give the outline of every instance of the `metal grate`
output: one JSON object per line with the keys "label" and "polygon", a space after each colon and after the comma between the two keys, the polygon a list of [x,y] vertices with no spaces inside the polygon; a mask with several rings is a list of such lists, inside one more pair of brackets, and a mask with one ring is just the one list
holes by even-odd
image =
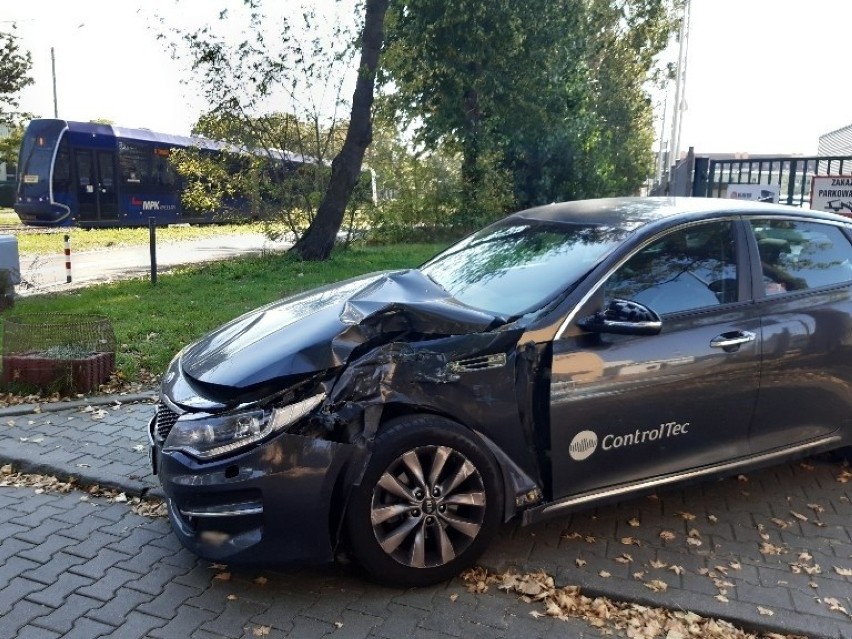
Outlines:
{"label": "metal grate", "polygon": [[179,415],[171,410],[164,404],[160,403],[157,407],[156,422],[156,430],[158,438],[161,442],[165,439],[177,420]]}
{"label": "metal grate", "polygon": [[87,393],[98,389],[99,385],[107,382],[115,367],[115,350],[116,342],[112,326],[108,318],[97,316],[47,313],[14,315],[6,317],[3,325],[2,348],[2,382],[5,387],[19,390],[34,387],[46,392],[67,392]]}

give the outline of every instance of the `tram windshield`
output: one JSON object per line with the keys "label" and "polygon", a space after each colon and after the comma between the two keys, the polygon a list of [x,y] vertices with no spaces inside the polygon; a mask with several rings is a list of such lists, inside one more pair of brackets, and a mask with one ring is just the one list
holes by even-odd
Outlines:
{"label": "tram windshield", "polygon": [[66,122],[55,120],[33,120],[26,129],[21,147],[19,166],[18,199],[30,202],[50,201],[51,171],[59,138],[66,127]]}

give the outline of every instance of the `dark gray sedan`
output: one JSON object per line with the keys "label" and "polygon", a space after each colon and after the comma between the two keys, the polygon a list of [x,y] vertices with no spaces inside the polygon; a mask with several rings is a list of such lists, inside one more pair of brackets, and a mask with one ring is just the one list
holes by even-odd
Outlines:
{"label": "dark gray sedan", "polygon": [[330,560],[341,546],[369,573],[384,582],[418,585],[446,579],[473,563],[501,523],[517,516],[526,524],[606,500],[622,499],[682,481],[722,476],[796,457],[852,445],[852,221],[839,216],[731,200],[624,198],[549,205],[517,213],[462,240],[418,269],[372,274],[284,299],[239,317],[179,352],[165,374],[158,411],[150,426],[152,461],[166,493],[173,529],[185,545],[207,559],[247,564]]}

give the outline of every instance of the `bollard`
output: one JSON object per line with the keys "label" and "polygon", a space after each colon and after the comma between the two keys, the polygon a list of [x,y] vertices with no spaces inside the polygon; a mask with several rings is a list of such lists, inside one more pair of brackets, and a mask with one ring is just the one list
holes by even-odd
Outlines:
{"label": "bollard", "polygon": [[157,281],[156,245],[156,218],[153,217],[149,217],[149,237],[150,251],[151,273],[151,281],[152,285],[155,285]]}
{"label": "bollard", "polygon": [[72,281],[71,267],[70,250],[70,235],[66,234],[64,236],[64,249],[65,259],[66,279],[66,283],[71,283]]}

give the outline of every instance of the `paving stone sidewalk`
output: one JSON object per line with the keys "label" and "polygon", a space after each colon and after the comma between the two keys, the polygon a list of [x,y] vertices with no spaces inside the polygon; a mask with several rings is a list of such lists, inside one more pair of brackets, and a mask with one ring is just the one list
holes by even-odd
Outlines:
{"label": "paving stone sidewalk", "polygon": [[[724,618],[743,626],[831,639],[852,638],[852,610],[852,473],[838,462],[824,457],[774,467],[739,478],[702,484],[593,509],[530,527],[507,524],[480,563],[491,570],[548,571],[560,585],[579,584],[586,593]],[[180,549],[165,520],[142,520],[120,505],[96,508],[72,496],[36,496],[29,495],[11,508],[27,511],[19,517],[0,521],[0,557],[52,565],[39,579],[11,569],[10,580],[20,575],[19,588],[0,580],[0,636],[15,636],[4,631],[4,598],[21,592],[13,618],[43,630],[51,629],[24,612],[43,605],[73,616],[82,624],[106,623],[108,633],[149,615],[166,624],[200,622],[179,636],[241,636],[251,624],[270,625],[262,622],[275,610],[289,610],[273,629],[296,636],[310,636],[312,624],[327,624],[318,636],[386,636],[376,629],[405,621],[388,612],[409,604],[407,597],[424,598],[445,612],[437,614],[432,607],[401,635],[424,636],[599,636],[598,630],[533,619],[514,596],[490,591],[482,600],[467,594],[458,582],[408,593],[373,587],[341,567],[312,568],[290,573],[276,573],[276,586],[255,593],[250,576],[240,576],[228,586],[240,585],[237,595],[251,591],[253,598],[227,600],[221,583],[211,580],[208,566]],[[76,476],[84,482],[118,487],[130,494],[161,494],[148,469],[146,425],[154,405],[125,401],[14,415],[0,413],[0,460],[25,470]],[[90,615],[97,602],[88,601],[106,575],[77,571],[71,544],[76,535],[110,574],[108,580],[128,578],[112,590],[141,600],[125,609],[129,615],[120,627]],[[349,629],[367,624],[364,634],[340,634],[331,613],[299,620],[303,599],[316,592],[319,601],[339,615],[369,615],[381,619],[373,625],[356,616]],[[146,594],[149,602],[169,588],[167,613],[137,609]],[[158,593],[138,589],[152,571],[162,575]],[[184,601],[173,593],[184,586],[203,590]],[[358,609],[364,594],[385,612]],[[196,597],[215,598],[222,610],[197,605]],[[101,521],[106,512],[124,522],[111,527]],[[326,596],[337,591],[359,593],[355,599]],[[465,607],[448,608],[450,590]],[[26,556],[13,549],[23,544],[35,545]],[[49,589],[56,597],[49,601],[34,594]],[[1,489],[0,514],[5,499],[17,499]],[[185,570],[178,579],[171,567],[176,563]],[[27,630],[19,636],[55,636]],[[454,623],[460,619],[470,622],[461,632]]]}

